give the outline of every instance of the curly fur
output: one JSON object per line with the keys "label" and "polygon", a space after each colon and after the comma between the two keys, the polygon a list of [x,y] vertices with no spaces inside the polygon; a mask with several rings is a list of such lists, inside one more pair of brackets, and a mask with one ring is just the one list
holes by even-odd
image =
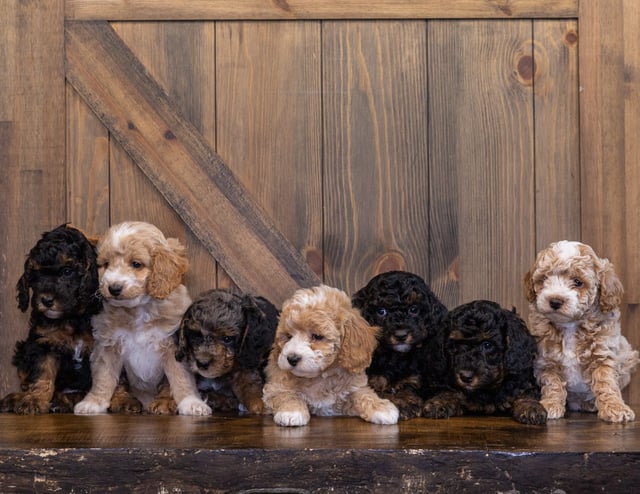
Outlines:
{"label": "curly fur", "polygon": [[223,289],[214,289],[202,293],[191,305],[182,318],[180,329],[176,334],[178,348],[176,354],[177,361],[184,361],[197,376],[198,388],[206,395],[208,404],[215,410],[223,411],[240,408],[251,413],[263,413],[262,390],[264,383],[264,370],[274,339],[279,313],[275,306],[265,298],[239,294]]}
{"label": "curly fur", "polygon": [[308,423],[311,414],[320,415],[346,415],[359,416],[367,421],[380,424],[395,424],[398,418],[398,410],[389,400],[379,398],[368,385],[365,370],[370,364],[376,341],[377,328],[369,325],[352,305],[348,295],[339,289],[322,285],[317,287],[299,290],[284,303],[273,346],[266,369],[267,381],[264,387],[263,399],[268,410],[274,414],[274,421],[281,426],[301,426]]}
{"label": "curly fur", "polygon": [[0,404],[0,410],[24,414],[38,414],[51,412],[70,412],[74,404],[81,399],[91,386],[89,358],[93,345],[90,320],[93,314],[100,312],[101,304],[98,294],[98,272],[95,249],[82,232],[67,225],[61,225],[53,230],[46,232],[30,251],[24,264],[24,271],[17,284],[17,299],[20,310],[24,312],[31,306],[28,338],[17,342],[12,362],[17,369],[22,392],[12,393],[5,397]]}
{"label": "curly fur", "polygon": [[355,293],[352,298],[353,305],[360,310],[363,316],[368,322],[381,328],[378,338],[379,344],[373,355],[371,366],[367,370],[370,385],[382,397],[390,399],[399,409],[401,419],[408,419],[422,415],[423,401],[443,389],[446,379],[447,364],[443,347],[444,341],[443,320],[448,310],[438,299],[423,279],[415,274],[402,271],[393,271],[380,274],[371,279],[366,286]]}
{"label": "curly fur", "polygon": [[610,422],[624,422],[634,420],[636,413],[623,401],[621,390],[629,383],[632,373],[639,361],[638,352],[633,349],[621,333],[619,308],[623,294],[623,287],[609,259],[599,258],[591,247],[580,242],[559,241],[539,252],[532,268],[525,276],[525,291],[530,304],[529,327],[538,344],[538,356],[534,370],[542,390],[542,402],[551,420],[563,417],[567,407],[571,410],[598,412],[599,419]]}
{"label": "curly fur", "polygon": [[[191,302],[186,287],[180,283],[188,265],[182,245],[175,239],[166,239],[158,228],[146,222],[125,222],[110,227],[97,245],[100,289],[104,302],[104,310],[92,319],[95,343],[91,358],[93,382],[90,392],[73,410],[78,414],[92,414],[106,412],[117,387],[120,372],[124,369],[133,394],[131,400],[123,399],[126,408],[136,408],[130,401],[135,399],[151,413],[179,413],[185,415],[208,415],[212,410],[199,398],[193,373],[175,359],[176,345],[172,334],[178,329],[182,316]],[[168,381],[169,394],[166,386],[161,386],[164,376]]]}
{"label": "curly fur", "polygon": [[469,413],[476,414],[509,414],[518,422],[537,425],[546,423],[547,412],[539,402],[540,390],[533,373],[533,365],[536,354],[536,342],[528,330],[524,321],[514,312],[502,308],[496,303],[484,300],[477,300],[460,306],[452,310],[446,318],[446,350],[450,368],[450,391],[445,391],[426,401],[424,409],[424,417],[445,418]]}

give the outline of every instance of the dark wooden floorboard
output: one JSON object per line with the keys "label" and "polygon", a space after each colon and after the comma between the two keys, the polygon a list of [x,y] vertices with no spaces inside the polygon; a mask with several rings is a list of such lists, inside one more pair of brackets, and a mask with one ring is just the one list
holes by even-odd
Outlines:
{"label": "dark wooden floorboard", "polygon": [[209,418],[105,415],[93,416],[55,415],[28,417],[0,414],[0,492],[62,492],[71,493],[118,492],[154,493],[247,492],[259,493],[400,492],[412,493],[453,492],[567,493],[578,492],[635,492],[640,483],[640,425],[636,423],[614,425],[600,422],[593,415],[575,414],[541,427],[520,425],[508,418],[468,417],[440,421],[418,419],[391,426],[376,426],[355,418],[313,418],[308,426],[300,428],[277,427],[270,417],[213,416]]}

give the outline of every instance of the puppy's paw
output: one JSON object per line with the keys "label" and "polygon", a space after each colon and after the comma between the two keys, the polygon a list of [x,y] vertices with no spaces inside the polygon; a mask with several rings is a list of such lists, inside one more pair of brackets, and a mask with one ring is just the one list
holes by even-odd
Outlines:
{"label": "puppy's paw", "polygon": [[537,401],[533,400],[524,400],[521,402],[516,402],[514,405],[513,414],[513,418],[520,423],[531,425],[544,425],[547,421],[547,411],[544,406]]}
{"label": "puppy's paw", "polygon": [[308,411],[288,411],[279,411],[274,414],[274,419],[275,423],[281,426],[302,426],[307,425],[310,419],[310,415]]}
{"label": "puppy's paw", "polygon": [[148,409],[149,413],[157,415],[175,415],[177,411],[177,404],[173,398],[168,398],[162,397],[154,400],[148,405]]}
{"label": "puppy's paw", "polygon": [[74,408],[74,413],[80,415],[86,415],[106,413],[108,408],[109,403],[98,399],[92,396],[86,396],[85,399],[76,404]]}
{"label": "puppy's paw", "polygon": [[604,404],[598,411],[598,418],[605,421],[615,423],[620,423],[634,421],[635,419],[635,413],[630,407],[623,403]]}
{"label": "puppy's paw", "polygon": [[46,414],[50,412],[50,402],[46,400],[42,400],[34,396],[28,394],[23,397],[24,398],[16,403],[14,410],[16,414],[27,415],[31,415]]}
{"label": "puppy's paw", "polygon": [[436,397],[425,402],[422,412],[424,418],[441,419],[463,415],[464,412],[462,407],[457,400],[449,400]]}
{"label": "puppy's paw", "polygon": [[566,412],[565,405],[554,400],[546,399],[542,399],[540,402],[546,410],[548,419],[556,419],[563,418]]}
{"label": "puppy's paw", "polygon": [[367,418],[363,417],[366,420],[374,424],[387,425],[397,424],[400,414],[398,409],[390,400],[383,399],[374,405]]}
{"label": "puppy's paw", "polygon": [[177,408],[180,415],[202,416],[211,415],[212,411],[210,407],[203,401],[199,398],[195,396],[188,396],[179,403]]}

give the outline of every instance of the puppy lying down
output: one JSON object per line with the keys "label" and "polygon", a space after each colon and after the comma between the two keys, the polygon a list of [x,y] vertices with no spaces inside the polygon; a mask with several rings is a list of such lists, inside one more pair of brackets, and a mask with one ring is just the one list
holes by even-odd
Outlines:
{"label": "puppy lying down", "polygon": [[369,365],[376,345],[377,328],[369,325],[352,305],[349,295],[338,289],[322,285],[312,288],[299,290],[284,303],[273,346],[266,369],[267,381],[264,388],[263,400],[268,410],[274,414],[274,421],[281,426],[302,426],[308,423],[311,415],[345,415],[358,416],[367,421],[378,424],[396,424],[399,415],[398,410],[389,400],[380,398],[368,385],[365,370]]}

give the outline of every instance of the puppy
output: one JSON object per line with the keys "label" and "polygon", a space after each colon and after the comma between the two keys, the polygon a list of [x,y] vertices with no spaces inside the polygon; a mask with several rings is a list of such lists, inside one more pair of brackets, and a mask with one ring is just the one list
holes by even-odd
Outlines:
{"label": "puppy", "polygon": [[538,344],[538,357],[535,364],[535,374],[541,386],[543,404],[551,420],[564,417],[566,407],[570,410],[597,412],[600,419],[610,422],[623,422],[635,420],[634,411],[622,401],[621,390],[629,383],[631,374],[640,359],[620,331],[620,306],[623,293],[623,287],[609,259],[599,258],[590,246],[575,241],[560,241],[539,252],[532,268],[525,276],[525,288],[530,310],[529,319],[530,329]]}
{"label": "puppy", "polygon": [[389,400],[379,398],[368,385],[365,370],[370,363],[376,340],[377,328],[370,326],[352,306],[348,295],[339,289],[323,285],[312,288],[299,290],[284,303],[273,346],[266,369],[267,382],[264,387],[263,399],[268,410],[274,414],[274,421],[280,426],[302,426],[309,422],[311,414],[328,416],[335,415],[359,416],[367,421],[379,424],[395,424],[398,419],[398,410]]}
{"label": "puppy", "polygon": [[539,402],[540,390],[533,373],[533,364],[536,353],[536,342],[529,332],[524,321],[514,312],[503,309],[496,303],[484,300],[477,300],[460,306],[451,311],[446,318],[447,354],[450,365],[450,385],[453,390],[443,392],[427,401],[424,408],[424,417],[444,418],[466,414],[509,414],[518,422],[537,425],[546,423],[547,412]]}
{"label": "puppy", "polygon": [[371,279],[366,286],[355,293],[352,298],[353,305],[360,310],[363,316],[370,324],[378,326],[383,330],[378,334],[379,345],[373,355],[371,366],[367,370],[371,387],[382,397],[390,399],[399,409],[401,419],[408,419],[422,415],[423,400],[444,389],[446,383],[447,363],[444,353],[444,341],[443,320],[447,313],[446,307],[441,303],[422,278],[409,272],[393,271],[380,274]]}
{"label": "puppy", "polygon": [[183,317],[179,330],[176,334],[178,349],[176,355],[177,361],[184,361],[196,375],[199,390],[207,395],[207,403],[215,410],[227,411],[240,408],[251,413],[263,413],[262,390],[264,383],[264,370],[273,342],[279,315],[278,310],[266,299],[249,295],[240,295],[224,289],[214,289],[202,293],[190,306]]}
{"label": "puppy", "polygon": [[63,225],[45,233],[30,251],[24,264],[24,272],[17,284],[18,307],[24,312],[31,306],[28,339],[17,342],[12,362],[16,366],[22,391],[10,394],[1,401],[0,411],[22,414],[36,414],[72,411],[73,405],[83,397],[91,386],[89,356],[93,347],[91,328],[91,317],[100,311],[101,303],[98,293],[98,271],[94,247],[80,231],[67,225]]}
{"label": "puppy", "polygon": [[[111,227],[100,240],[97,246],[98,256],[100,291],[104,301],[104,310],[92,318],[95,346],[91,356],[91,367],[93,382],[90,392],[74,409],[75,414],[92,414],[106,412],[124,367],[134,397],[151,413],[175,413],[175,408],[182,415],[209,415],[211,410],[198,395],[194,377],[185,366],[175,359],[176,345],[172,334],[178,329],[181,318],[191,302],[186,287],[180,283],[188,265],[182,245],[175,239],[166,239],[160,230],[153,225],[142,222],[124,222]],[[164,390],[153,400],[164,375],[168,379],[172,400]]]}

